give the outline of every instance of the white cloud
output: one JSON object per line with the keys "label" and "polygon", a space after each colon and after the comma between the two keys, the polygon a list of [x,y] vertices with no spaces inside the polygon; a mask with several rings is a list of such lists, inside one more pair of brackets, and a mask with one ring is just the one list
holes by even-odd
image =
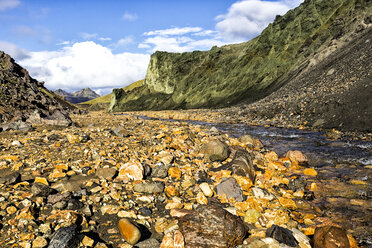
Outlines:
{"label": "white cloud", "polygon": [[122,20],[131,21],[136,21],[138,18],[137,14],[134,14],[127,12],[123,14],[122,19]]}
{"label": "white cloud", "polygon": [[156,30],[143,33],[146,36],[150,36],[137,46],[138,48],[145,49],[149,52],[161,51],[174,52],[184,52],[196,50],[207,50],[216,45],[219,46],[226,44],[218,36],[218,32],[211,30],[204,30],[200,27],[175,27],[167,29]]}
{"label": "white cloud", "polygon": [[111,50],[101,45],[91,41],[81,42],[76,43],[71,46],[67,46],[58,51],[29,52],[30,57],[22,59],[19,63],[29,71],[30,75],[41,81],[45,81],[46,88],[54,89],[61,88],[70,91],[74,91],[85,87],[89,87],[100,90],[100,92],[106,92],[115,87],[122,87],[135,81],[144,78],[147,68],[150,56],[145,54],[123,53],[117,54],[113,54]]}
{"label": "white cloud", "polygon": [[181,28],[175,27],[174,28],[159,30],[152,31],[146,32],[143,34],[146,36],[153,36],[157,35],[161,36],[176,35],[184,35],[190,33],[194,33],[199,32],[203,30],[201,27],[185,27]]}
{"label": "white cloud", "polygon": [[103,41],[109,41],[113,40],[109,37],[101,37],[99,38],[98,39],[98,40]]}
{"label": "white cloud", "polygon": [[142,43],[138,45],[139,48],[143,48],[147,49],[151,52],[159,51],[176,52],[184,52],[196,50],[207,50],[214,46],[221,46],[227,44],[219,40],[211,38],[212,39],[207,39],[195,40],[189,37],[185,36],[171,37],[156,36],[148,38]]}
{"label": "white cloud", "polygon": [[0,0],[0,11],[2,11],[13,8],[17,7],[20,3],[20,1],[18,0]]}
{"label": "white cloud", "polygon": [[78,36],[80,36],[85,40],[90,40],[95,39],[99,36],[98,35],[97,33],[90,33],[82,32],[78,34],[80,35]]}
{"label": "white cloud", "polygon": [[116,48],[119,47],[125,47],[129,45],[130,44],[134,43],[134,38],[133,36],[130,36],[123,38],[117,41],[114,45]]}
{"label": "white cloud", "polygon": [[24,49],[19,48],[19,47],[12,43],[3,41],[0,41],[0,50],[1,50],[8,54],[18,62],[20,60],[27,58],[29,58],[29,52]]}
{"label": "white cloud", "polygon": [[65,46],[70,44],[72,42],[68,41],[63,41],[61,42],[56,44],[56,45],[60,45]]}
{"label": "white cloud", "polygon": [[285,0],[276,2],[257,0],[243,0],[235,3],[230,7],[227,14],[215,17],[218,22],[216,28],[226,40],[233,42],[239,42],[246,41],[258,35],[268,24],[274,20],[276,15],[283,15],[291,8],[298,6],[303,0]]}

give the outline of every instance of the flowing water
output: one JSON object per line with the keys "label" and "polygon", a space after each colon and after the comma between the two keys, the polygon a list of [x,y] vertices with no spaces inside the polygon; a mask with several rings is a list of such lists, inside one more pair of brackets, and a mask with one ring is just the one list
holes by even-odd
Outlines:
{"label": "flowing water", "polygon": [[[188,123],[210,127],[214,127],[223,132],[235,137],[239,137],[243,135],[249,134],[256,138],[260,139],[266,148],[275,151],[279,156],[290,150],[300,150],[309,157],[309,166],[313,167],[318,171],[318,175],[313,181],[322,187],[316,193],[316,198],[313,202],[324,212],[324,216],[331,218],[335,222],[340,224],[351,231],[361,247],[372,247],[372,142],[353,140],[330,140],[321,132],[315,132],[292,129],[257,126],[249,126],[241,124],[223,124],[195,121],[187,121]],[[152,119],[152,118],[141,116],[146,119]],[[178,121],[176,120],[165,120],[168,121]]]}

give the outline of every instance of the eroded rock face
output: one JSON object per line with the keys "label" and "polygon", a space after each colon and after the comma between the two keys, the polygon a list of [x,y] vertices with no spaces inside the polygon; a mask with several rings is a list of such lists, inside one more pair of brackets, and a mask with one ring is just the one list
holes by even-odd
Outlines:
{"label": "eroded rock face", "polygon": [[180,230],[184,237],[185,241],[185,247],[200,247],[223,248],[234,247],[242,243],[247,232],[247,230],[242,220],[238,217],[229,213],[217,204],[212,204],[210,205],[201,205],[190,214],[183,216],[179,221]]}

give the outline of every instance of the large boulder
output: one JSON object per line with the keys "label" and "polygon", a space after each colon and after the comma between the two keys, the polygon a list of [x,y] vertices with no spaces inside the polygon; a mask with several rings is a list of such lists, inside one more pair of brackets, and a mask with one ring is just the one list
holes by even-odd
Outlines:
{"label": "large boulder", "polygon": [[179,223],[180,230],[184,237],[185,243],[185,247],[199,247],[222,248],[234,247],[242,243],[247,233],[247,229],[242,220],[238,217],[229,213],[218,204],[211,204],[209,205],[201,205],[195,209],[192,213],[186,215],[180,218]]}

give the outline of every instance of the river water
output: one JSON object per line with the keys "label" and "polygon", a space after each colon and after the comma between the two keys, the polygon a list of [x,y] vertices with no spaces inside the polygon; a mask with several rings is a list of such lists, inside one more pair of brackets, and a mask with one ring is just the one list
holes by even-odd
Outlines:
{"label": "river water", "polygon": [[[199,125],[206,126],[210,128],[214,127],[230,136],[237,137],[248,134],[261,140],[265,147],[276,152],[279,156],[285,153],[289,150],[299,150],[306,154],[309,160],[309,166],[313,167],[317,170],[318,174],[313,181],[321,187],[316,193],[316,199],[312,202],[321,209],[326,217],[350,230],[352,234],[357,240],[361,247],[372,247],[372,142],[356,140],[330,140],[321,132],[315,132],[293,129],[257,126],[249,126],[242,124],[222,124],[196,121],[190,121],[167,119],[161,119],[159,120],[172,121],[187,122],[194,125]],[[143,116],[140,118],[149,119],[159,119]]]}

